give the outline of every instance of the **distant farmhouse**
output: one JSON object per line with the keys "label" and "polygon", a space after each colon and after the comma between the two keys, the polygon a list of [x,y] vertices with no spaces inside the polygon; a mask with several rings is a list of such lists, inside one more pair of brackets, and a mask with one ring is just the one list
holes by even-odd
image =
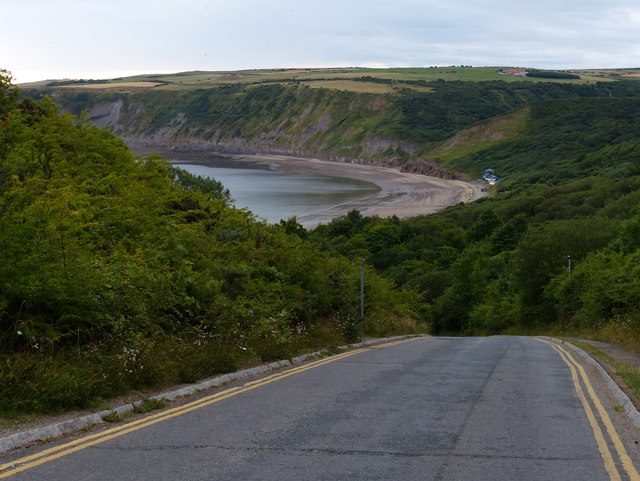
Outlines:
{"label": "distant farmhouse", "polygon": [[527,70],[524,68],[512,68],[508,69],[501,69],[497,72],[504,75],[511,75],[521,77],[526,77],[527,75]]}

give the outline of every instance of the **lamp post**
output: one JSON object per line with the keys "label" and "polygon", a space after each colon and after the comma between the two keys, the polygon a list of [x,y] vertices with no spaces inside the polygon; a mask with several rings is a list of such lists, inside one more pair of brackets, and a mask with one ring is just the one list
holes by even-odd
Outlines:
{"label": "lamp post", "polygon": [[364,267],[364,259],[361,259],[360,266],[360,318],[363,329],[364,327],[364,280],[365,276]]}
{"label": "lamp post", "polygon": [[572,271],[572,260],[570,255],[567,256],[568,264],[568,278],[571,279]]}

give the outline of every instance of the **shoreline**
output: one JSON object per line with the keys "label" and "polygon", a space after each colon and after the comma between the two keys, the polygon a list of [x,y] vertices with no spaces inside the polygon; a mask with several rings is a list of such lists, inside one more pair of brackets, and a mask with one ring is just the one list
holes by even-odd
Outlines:
{"label": "shoreline", "polygon": [[328,161],[317,159],[274,154],[251,154],[221,155],[213,153],[195,152],[179,152],[165,151],[160,153],[177,164],[189,162],[209,166],[225,167],[264,168],[268,169],[356,179],[371,183],[378,187],[378,192],[344,204],[340,204],[316,213],[298,217],[297,221],[308,229],[316,227],[320,223],[326,224],[334,218],[344,215],[351,210],[356,209],[364,216],[377,216],[383,218],[395,215],[400,218],[405,218],[434,213],[461,202],[465,203],[474,201],[487,195],[482,190],[485,185],[482,181],[471,181],[449,180],[412,173],[402,172],[396,168]]}

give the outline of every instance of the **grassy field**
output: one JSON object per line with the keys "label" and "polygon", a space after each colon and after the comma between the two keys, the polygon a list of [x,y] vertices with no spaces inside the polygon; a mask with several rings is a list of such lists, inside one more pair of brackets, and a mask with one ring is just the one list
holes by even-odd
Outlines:
{"label": "grassy field", "polygon": [[[325,80],[313,80],[305,82],[303,85],[314,88],[322,88],[345,91],[349,91],[361,93],[386,94],[392,93],[398,90],[398,87],[392,85],[379,83],[355,81],[356,80],[346,80],[338,79],[332,80],[329,79]],[[429,92],[434,90],[427,87],[408,85],[402,88],[409,88],[412,90]]]}
{"label": "grassy field", "polygon": [[593,82],[598,81],[629,79],[640,78],[640,68],[634,69],[601,69],[573,70],[567,72],[572,73],[582,76],[580,77],[585,80]]}
{"label": "grassy field", "polygon": [[[125,88],[123,89],[132,88],[151,88],[159,86],[164,84],[162,83],[146,81],[129,81],[127,82],[111,82],[81,85],[82,88],[94,90],[95,89],[114,89]],[[67,86],[63,86],[60,88],[78,88],[78,86],[72,85]]]}
{"label": "grassy field", "polygon": [[[392,93],[396,87],[401,88],[424,89],[424,87],[402,83],[408,81],[418,81],[431,82],[440,80],[451,81],[485,81],[500,80],[508,82],[518,81],[539,82],[548,82],[549,79],[522,77],[500,74],[499,70],[506,67],[473,67],[452,66],[448,67],[400,68],[375,69],[371,68],[324,68],[224,71],[194,71],[169,74],[150,74],[106,80],[99,83],[68,83],[63,87],[83,89],[120,88],[145,88],[185,90],[218,87],[224,85],[248,85],[298,82],[312,87],[373,93]],[[591,70],[567,70],[566,72],[580,75],[581,79],[551,81],[564,83],[588,83],[640,77],[640,69],[593,69]],[[396,84],[357,81],[363,77],[372,77],[383,82],[400,82]],[[50,81],[43,81],[23,85],[30,88],[45,87]]]}

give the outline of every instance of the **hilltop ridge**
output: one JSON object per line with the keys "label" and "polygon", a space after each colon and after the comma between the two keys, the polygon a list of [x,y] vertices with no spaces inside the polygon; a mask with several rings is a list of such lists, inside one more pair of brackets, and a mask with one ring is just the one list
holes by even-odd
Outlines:
{"label": "hilltop ridge", "polygon": [[[450,67],[426,69],[290,69],[267,71],[215,72],[188,72],[170,75],[145,75],[101,82],[87,81],[28,88],[29,95],[36,97],[50,95],[66,110],[75,114],[84,113],[86,120],[108,128],[134,149],[191,150],[252,154],[259,153],[294,155],[336,161],[395,167],[439,177],[460,179],[478,176],[477,166],[455,160],[469,153],[461,151],[459,145],[469,150],[471,136],[476,136],[476,150],[504,142],[497,132],[518,131],[526,120],[518,111],[537,102],[558,99],[623,97],[640,93],[640,82],[634,79],[637,70],[566,72],[581,78],[559,79],[517,77],[499,73],[499,68]],[[495,130],[494,134],[483,137],[478,133],[487,128]],[[493,127],[479,127],[485,120],[494,122]]]}

